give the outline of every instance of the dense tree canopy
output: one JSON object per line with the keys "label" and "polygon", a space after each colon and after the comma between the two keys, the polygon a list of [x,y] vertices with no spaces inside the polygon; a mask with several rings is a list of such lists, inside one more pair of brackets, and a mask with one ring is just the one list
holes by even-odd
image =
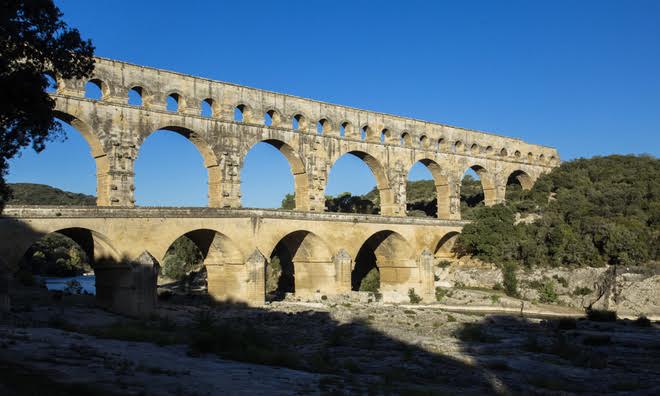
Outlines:
{"label": "dense tree canopy", "polygon": [[61,20],[62,14],[51,0],[5,0],[0,10],[0,90],[0,177],[0,211],[10,193],[4,181],[9,159],[16,155],[22,147],[31,146],[37,151],[42,150],[48,140],[61,135],[61,127],[54,119],[54,101],[45,91],[48,86],[47,74],[67,78],[81,78],[89,75],[93,69],[93,47],[90,41],[82,40],[77,29],[70,28]]}
{"label": "dense tree canopy", "polygon": [[[626,156],[614,155],[565,162],[559,167],[539,178],[531,191],[520,191],[509,196],[506,204],[480,208],[475,213],[475,222],[465,226],[455,246],[459,254],[472,255],[484,260],[501,264],[509,262],[528,266],[556,266],[642,265],[659,259],[660,231],[660,159],[648,156]],[[515,221],[518,215],[524,221]]]}

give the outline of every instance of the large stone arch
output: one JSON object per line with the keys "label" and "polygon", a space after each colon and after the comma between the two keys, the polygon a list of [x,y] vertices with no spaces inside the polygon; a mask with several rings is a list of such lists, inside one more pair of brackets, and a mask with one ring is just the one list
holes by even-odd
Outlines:
{"label": "large stone arch", "polygon": [[309,198],[309,181],[304,162],[298,152],[289,144],[280,139],[273,138],[258,140],[252,144],[243,151],[241,162],[241,169],[244,165],[245,156],[257,143],[265,143],[277,149],[286,159],[289,164],[294,181],[295,210],[300,211],[310,211]]}
{"label": "large stone arch", "polygon": [[519,169],[514,170],[509,172],[507,178],[507,186],[509,183],[509,181],[514,180],[519,183],[523,190],[529,190],[533,187],[534,183],[534,178],[528,173],[523,170]]}
{"label": "large stone arch", "polygon": [[[225,234],[211,228],[195,228],[186,231],[170,242],[168,249],[178,238],[187,237],[199,248],[203,257],[203,264],[207,272],[207,292],[214,299],[220,301],[232,300],[247,301],[251,299],[254,292],[246,280],[250,275],[245,265],[245,259],[237,244]],[[160,259],[162,263],[167,253],[167,249]]]}
{"label": "large stone arch", "polygon": [[283,272],[282,276],[291,278],[284,281],[292,281],[293,291],[299,296],[308,296],[318,293],[330,293],[334,292],[335,272],[331,250],[325,241],[315,233],[307,230],[298,230],[289,233],[279,238],[270,251],[269,258],[278,255]]}
{"label": "large stone arch", "polygon": [[446,260],[455,258],[455,255],[453,251],[453,248],[457,238],[461,233],[457,231],[451,231],[442,236],[435,245],[434,253],[435,259]]}
{"label": "large stone arch", "polygon": [[96,190],[97,200],[97,206],[110,206],[110,194],[111,186],[109,174],[110,170],[110,163],[108,157],[106,148],[94,129],[88,124],[77,117],[64,111],[58,110],[54,110],[54,117],[70,125],[80,133],[89,145],[92,157],[94,158],[96,166],[96,171],[97,185]]}
{"label": "large stone arch", "polygon": [[391,230],[381,230],[369,236],[362,244],[356,256],[351,275],[352,290],[356,290],[364,276],[375,267],[380,272],[380,290],[386,300],[400,301],[406,299],[406,294],[411,285],[417,284],[420,280],[420,274],[415,260],[412,245],[400,234]]}
{"label": "large stone arch", "polygon": [[43,237],[56,233],[66,236],[80,246],[90,260],[92,265],[101,264],[116,264],[122,262],[125,258],[121,256],[108,237],[101,233],[92,229],[84,227],[66,227],[53,229],[46,232],[31,232],[27,238],[16,238],[21,240],[16,248],[18,260],[23,257],[31,246]]}
{"label": "large stone arch", "polygon": [[346,155],[352,155],[363,161],[370,169],[375,179],[377,188],[379,192],[380,202],[380,211],[382,215],[393,215],[395,206],[394,201],[394,195],[392,191],[386,169],[379,159],[364,151],[358,150],[349,150],[344,152],[343,152],[334,159],[330,168],[330,173],[332,170],[332,166],[341,158]]}
{"label": "large stone arch", "polygon": [[[425,166],[431,173],[435,185],[437,205],[437,217],[441,219],[450,219],[451,215],[450,209],[451,203],[451,193],[448,175],[436,161],[425,157],[417,160],[415,164],[418,162]],[[408,173],[412,167],[414,164],[410,167]]]}
{"label": "large stone arch", "polygon": [[204,166],[207,170],[208,184],[208,207],[222,207],[222,193],[221,189],[222,175],[222,171],[217,157],[212,147],[204,137],[192,130],[186,127],[171,124],[167,124],[161,127],[147,131],[140,135],[139,147],[141,147],[144,141],[155,132],[160,131],[168,131],[179,134],[189,140],[197,149],[203,159]]}
{"label": "large stone arch", "polygon": [[490,171],[482,164],[473,164],[466,167],[461,174],[459,180],[462,180],[463,176],[468,169],[472,169],[475,173],[476,172],[480,179],[484,195],[484,205],[489,206],[496,204],[498,201],[496,185],[495,179],[495,175]]}

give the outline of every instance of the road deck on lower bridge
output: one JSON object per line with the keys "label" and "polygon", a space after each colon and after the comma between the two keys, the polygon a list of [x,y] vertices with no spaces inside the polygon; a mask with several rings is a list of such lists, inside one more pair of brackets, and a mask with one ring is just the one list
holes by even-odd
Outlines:
{"label": "road deck on lower bridge", "polygon": [[149,311],[155,303],[155,282],[158,264],[176,239],[185,235],[201,249],[208,274],[208,291],[215,299],[240,301],[255,305],[262,304],[265,299],[265,267],[275,253],[283,251],[290,257],[295,272],[295,294],[302,296],[339,294],[350,291],[356,268],[371,257],[380,272],[382,294],[385,300],[394,301],[405,299],[410,288],[427,300],[433,297],[433,266],[438,258],[447,254],[455,236],[461,231],[466,221],[337,213],[317,213],[277,210],[245,209],[143,207],[139,208],[106,207],[8,206],[0,219],[0,259],[5,262],[6,274],[15,270],[28,248],[43,236],[57,231],[78,242],[93,263],[97,277],[97,297],[101,303],[119,311],[138,315]]}

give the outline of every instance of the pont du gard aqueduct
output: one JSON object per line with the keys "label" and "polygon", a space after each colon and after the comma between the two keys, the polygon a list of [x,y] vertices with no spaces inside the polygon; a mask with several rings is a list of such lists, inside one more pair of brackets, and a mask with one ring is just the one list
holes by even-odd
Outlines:
{"label": "pont du gard aqueduct", "polygon": [[[48,233],[59,232],[79,243],[94,262],[98,304],[131,315],[148,314],[156,305],[156,278],[159,264],[172,242],[184,234],[194,241],[204,254],[209,294],[215,299],[236,301],[256,305],[265,303],[265,268],[275,249],[285,249],[294,266],[295,295],[309,297],[350,292],[362,260],[374,260],[380,272],[383,300],[395,302],[404,299],[411,288],[422,297],[433,301],[434,283],[432,267],[438,259],[448,256],[454,238],[466,222],[460,219],[460,191],[463,174],[471,167],[480,177],[487,206],[503,201],[508,180],[513,177],[527,190],[541,174],[560,164],[557,150],[502,136],[316,101],[97,57],[94,74],[88,81],[58,79],[55,93],[57,117],[76,128],[87,140],[96,163],[97,207],[8,206],[0,219],[0,258],[6,274],[12,271],[31,244]],[[208,208],[135,207],[134,199],[134,162],[143,141],[153,132],[163,129],[174,131],[187,138],[198,148],[208,172]],[[240,173],[246,153],[258,142],[269,143],[285,156],[293,173],[295,189],[295,211],[240,208]],[[351,154],[363,160],[374,174],[380,197],[380,216],[324,212],[326,183],[331,166],[344,154]],[[408,172],[417,161],[428,167],[434,179],[437,195],[437,218],[406,217],[406,182]],[[85,98],[85,87],[90,81],[101,89],[102,98],[95,100]],[[129,105],[128,96],[130,89],[140,93],[141,105]],[[168,96],[176,100],[176,112],[166,109]],[[202,103],[210,105],[213,113],[202,115]]]}

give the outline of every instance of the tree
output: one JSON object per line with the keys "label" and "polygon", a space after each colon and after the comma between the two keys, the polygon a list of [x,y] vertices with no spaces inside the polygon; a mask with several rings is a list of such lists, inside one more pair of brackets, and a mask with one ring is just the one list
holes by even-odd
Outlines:
{"label": "tree", "polygon": [[204,258],[202,253],[195,243],[191,239],[186,236],[182,236],[177,239],[170,247],[166,253],[163,261],[162,274],[167,277],[176,280],[181,280],[185,278],[189,272],[199,269],[203,263]]}
{"label": "tree", "polygon": [[11,194],[4,179],[8,169],[8,160],[15,156],[21,148],[31,146],[38,152],[44,149],[46,142],[63,135],[62,128],[54,119],[54,101],[45,91],[48,86],[46,73],[66,79],[87,77],[91,74],[94,65],[93,54],[94,48],[89,40],[82,40],[77,29],[70,28],[61,20],[62,14],[51,0],[5,0],[0,11],[0,87],[0,103],[0,211]]}

